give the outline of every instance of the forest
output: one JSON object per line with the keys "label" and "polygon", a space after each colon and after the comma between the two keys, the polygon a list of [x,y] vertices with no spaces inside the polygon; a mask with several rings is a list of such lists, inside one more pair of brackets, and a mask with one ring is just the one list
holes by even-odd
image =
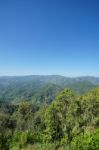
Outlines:
{"label": "forest", "polygon": [[8,77],[0,78],[0,150],[99,150],[99,94],[98,79],[90,77],[71,79],[63,77],[58,76],[42,77],[34,76],[36,77],[23,77],[25,78],[11,77],[13,78]]}

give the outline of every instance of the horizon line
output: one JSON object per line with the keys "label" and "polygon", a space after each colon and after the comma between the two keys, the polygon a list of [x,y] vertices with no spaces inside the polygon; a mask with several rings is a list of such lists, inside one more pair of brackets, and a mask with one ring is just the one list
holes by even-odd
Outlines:
{"label": "horizon line", "polygon": [[90,77],[99,78],[99,76],[91,75],[83,75],[73,76],[69,76],[58,74],[18,74],[16,75],[0,75],[0,77],[23,77],[36,76],[58,76],[70,78],[74,78],[85,77]]}

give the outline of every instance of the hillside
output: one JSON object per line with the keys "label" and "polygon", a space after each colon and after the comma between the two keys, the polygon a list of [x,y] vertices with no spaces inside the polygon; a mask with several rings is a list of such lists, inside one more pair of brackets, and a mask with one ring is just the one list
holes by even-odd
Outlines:
{"label": "hillside", "polygon": [[50,102],[54,99],[58,92],[59,92],[63,89],[68,87],[70,88],[77,93],[78,93],[82,94],[87,92],[91,89],[97,87],[99,84],[99,78],[91,77],[82,77],[72,78],[56,75],[41,76],[39,75],[34,75],[30,76],[15,76],[9,77],[11,76],[0,77],[0,100],[3,101],[16,101],[16,102],[24,100],[32,101],[45,102],[43,101]]}
{"label": "hillside", "polygon": [[[69,89],[65,89],[60,92],[60,93],[56,95],[55,99],[53,99],[52,103],[48,103],[41,105],[36,104],[28,102],[21,102],[17,104],[13,103],[14,104],[7,102],[0,102],[0,150],[56,150],[99,150],[99,88],[97,88],[83,95],[76,95],[73,91]],[[52,92],[51,90],[52,88],[54,92],[55,85],[50,84],[44,87],[45,90],[41,92],[38,96],[40,98],[43,93],[43,98],[45,102],[46,100],[46,92],[48,95],[48,99]],[[42,101],[42,98],[39,100]]]}

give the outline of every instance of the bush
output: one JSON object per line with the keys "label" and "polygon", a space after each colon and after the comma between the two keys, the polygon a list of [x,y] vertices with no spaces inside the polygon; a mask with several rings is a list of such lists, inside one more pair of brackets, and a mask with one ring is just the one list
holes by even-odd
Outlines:
{"label": "bush", "polygon": [[93,133],[82,135],[81,135],[75,138],[72,143],[72,149],[75,150],[99,150],[99,130],[97,130]]}

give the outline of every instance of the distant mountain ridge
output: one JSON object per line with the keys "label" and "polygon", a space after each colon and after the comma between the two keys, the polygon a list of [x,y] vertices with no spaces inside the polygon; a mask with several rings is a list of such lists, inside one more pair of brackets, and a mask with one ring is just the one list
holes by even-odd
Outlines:
{"label": "distant mountain ridge", "polygon": [[69,84],[72,84],[76,82],[84,82],[86,81],[91,83],[95,85],[99,85],[99,79],[98,77],[86,76],[82,77],[84,76],[80,77],[68,77],[57,75],[32,75],[28,76],[1,76],[0,79],[0,85],[7,85],[15,83],[24,83],[22,82],[27,83],[31,82],[35,83],[33,82],[46,83],[51,83],[60,85],[65,86]]}
{"label": "distant mountain ridge", "polygon": [[33,75],[29,76],[4,76],[0,77],[0,100],[5,101],[17,101],[24,100],[41,101],[51,102],[54,98],[58,92],[65,88],[70,88],[76,92],[82,94],[87,92],[93,88],[99,86],[99,78],[97,77],[86,76],[82,77],[68,77],[57,75]]}

